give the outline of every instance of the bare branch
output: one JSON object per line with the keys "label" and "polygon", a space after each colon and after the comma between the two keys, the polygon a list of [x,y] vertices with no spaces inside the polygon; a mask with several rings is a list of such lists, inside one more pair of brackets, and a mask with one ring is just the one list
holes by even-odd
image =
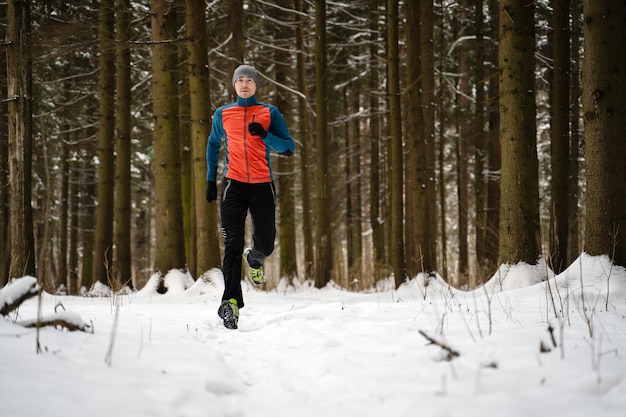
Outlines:
{"label": "bare branch", "polygon": [[38,320],[37,319],[21,321],[16,323],[17,324],[27,328],[39,328],[48,326],[53,327],[60,327],[72,331],[80,330],[84,332],[93,333],[93,329],[92,325],[84,323],[80,317],[76,313],[68,312],[61,312],[63,313],[58,313],[44,317]]}
{"label": "bare branch", "polygon": [[446,360],[450,361],[456,357],[460,357],[460,353],[442,342],[438,341],[435,339],[426,334],[423,330],[419,330],[419,333],[431,343],[440,347],[445,351],[446,351],[447,355]]}

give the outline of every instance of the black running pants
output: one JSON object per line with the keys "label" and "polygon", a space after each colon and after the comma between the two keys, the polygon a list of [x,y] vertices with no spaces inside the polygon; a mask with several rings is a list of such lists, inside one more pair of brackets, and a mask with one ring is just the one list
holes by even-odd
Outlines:
{"label": "black running pants", "polygon": [[242,268],[242,256],[244,248],[246,218],[249,211],[253,227],[253,246],[249,258],[251,267],[259,267],[268,256],[273,252],[276,233],[275,222],[275,190],[273,182],[253,184],[245,183],[226,178],[223,183],[220,204],[222,228],[222,234],[225,244],[225,251],[222,270],[224,275],[225,287],[222,300],[236,299],[239,309],[244,306],[241,284]]}

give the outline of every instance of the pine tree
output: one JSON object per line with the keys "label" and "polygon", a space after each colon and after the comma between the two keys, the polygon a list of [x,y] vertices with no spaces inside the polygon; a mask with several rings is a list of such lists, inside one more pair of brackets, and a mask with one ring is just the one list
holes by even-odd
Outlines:
{"label": "pine tree", "polygon": [[570,152],[569,147],[569,94],[570,90],[569,75],[570,71],[569,26],[569,0],[553,0],[553,65],[551,113],[551,203],[550,242],[551,266],[556,273],[563,271],[567,266],[568,223],[569,163]]}
{"label": "pine tree", "polygon": [[116,286],[125,285],[132,288],[131,247],[131,231],[129,226],[131,221],[131,68],[129,39],[130,23],[130,0],[115,0],[116,17],[115,21],[116,33],[116,69],[115,126],[116,159],[115,164],[114,239],[114,277]]}
{"label": "pine tree", "polygon": [[[104,0],[100,2],[99,45],[99,70],[99,128],[98,151],[98,181],[97,196],[98,200],[95,239],[93,271],[92,279],[108,286],[110,282],[110,269],[112,265],[113,224],[114,216],[114,126],[115,75],[114,20],[114,7],[113,0]],[[91,286],[93,282],[83,283]]]}
{"label": "pine tree", "polygon": [[186,15],[188,42],[187,42],[189,77],[189,84],[191,104],[191,120],[194,210],[195,226],[193,231],[196,250],[195,256],[196,262],[196,267],[193,273],[197,277],[210,269],[221,265],[221,259],[219,247],[217,205],[207,203],[205,199],[206,179],[206,145],[211,126],[209,117],[210,111],[210,94],[206,28],[205,0],[187,0]]}
{"label": "pine tree", "polygon": [[180,150],[178,132],[178,109],[176,68],[178,64],[176,42],[178,9],[168,0],[153,0],[151,4],[153,52],[153,71],[154,155],[153,165],[155,184],[156,241],[154,270],[160,272],[163,276],[173,269],[184,269],[186,265],[182,214],[180,162]]}
{"label": "pine tree", "polygon": [[402,139],[400,97],[398,29],[399,9],[397,0],[388,0],[387,11],[388,47],[387,52],[388,56],[387,73],[388,78],[389,110],[391,140],[390,144],[391,148],[391,228],[392,250],[392,262],[396,289],[408,279],[406,267],[404,236],[403,172]]}
{"label": "pine tree", "polygon": [[502,162],[500,224],[500,264],[516,264],[522,262],[535,266],[540,256],[538,170],[535,112],[534,67],[528,64],[534,62],[534,6],[523,0],[503,0],[499,2],[500,28],[499,60],[500,72],[500,129]]}
{"label": "pine tree", "polygon": [[326,0],[316,0],[315,4],[316,38],[315,46],[316,110],[317,115],[316,122],[316,205],[317,209],[315,285],[318,289],[323,287],[331,280],[332,266],[332,251],[329,195],[328,162],[329,154],[327,116],[327,75],[326,38]]}
{"label": "pine tree", "polygon": [[30,2],[9,0],[7,11],[6,47],[7,77],[7,96],[11,98],[8,102],[8,128],[9,144],[8,148],[10,207],[10,247],[11,257],[9,273],[11,277],[20,277],[26,275],[36,276],[32,210],[31,206],[32,154],[32,75]]}
{"label": "pine tree", "polygon": [[583,63],[582,100],[585,126],[584,133],[587,182],[586,217],[584,251],[591,255],[609,255],[617,265],[626,266],[626,181],[626,160],[624,152],[626,124],[626,56],[623,52],[623,46],[626,41],[625,9],[623,3],[607,0],[595,0],[583,2],[584,42],[585,55]]}

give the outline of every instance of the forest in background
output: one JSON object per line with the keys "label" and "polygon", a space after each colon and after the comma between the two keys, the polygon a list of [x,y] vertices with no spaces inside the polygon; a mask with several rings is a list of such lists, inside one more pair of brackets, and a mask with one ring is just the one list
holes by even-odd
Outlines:
{"label": "forest in background", "polygon": [[[254,65],[262,76],[257,99],[279,106],[297,143],[294,159],[272,157],[278,192],[278,238],[267,287],[281,280],[313,280],[318,288],[331,281],[357,291],[393,274],[397,285],[417,273],[438,274],[456,288],[472,288],[487,280],[502,263],[535,262],[541,257],[558,273],[582,253],[606,254],[623,266],[626,262],[626,241],[619,238],[626,214],[625,165],[623,151],[626,98],[624,53],[626,1],[530,1],[503,0],[330,2],[315,0],[243,1],[153,0],[149,4],[125,0],[22,2],[12,0],[0,5],[5,54],[0,55],[2,105],[0,109],[0,188],[0,279],[35,274],[47,289],[75,293],[99,281],[116,289],[127,283],[140,288],[154,271],[188,268],[194,279],[221,263],[218,209],[204,201],[206,165],[203,158],[213,110],[235,99],[230,83],[232,71],[240,62]],[[13,168],[17,148],[26,161]]]}

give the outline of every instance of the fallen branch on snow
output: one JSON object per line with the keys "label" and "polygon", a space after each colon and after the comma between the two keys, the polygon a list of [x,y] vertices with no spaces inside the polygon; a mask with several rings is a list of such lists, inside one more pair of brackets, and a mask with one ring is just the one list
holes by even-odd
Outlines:
{"label": "fallen branch on snow", "polygon": [[94,333],[93,332],[92,326],[83,322],[83,321],[79,315],[70,311],[65,311],[44,317],[38,320],[26,320],[15,323],[27,328],[46,327],[46,326],[63,328],[72,331],[80,330],[81,331]]}
{"label": "fallen branch on snow", "polygon": [[425,338],[432,344],[436,345],[442,348],[446,353],[446,360],[450,361],[456,357],[460,357],[460,353],[442,342],[439,341],[426,334],[423,330],[419,330],[419,333]]}
{"label": "fallen branch on snow", "polygon": [[[0,290],[0,315],[5,316],[15,310],[25,301],[38,295],[41,289],[37,282],[36,278],[28,276],[13,280],[13,281]],[[38,319],[20,321],[15,324],[28,328],[39,328],[49,326],[54,327],[58,327],[72,331],[78,330],[86,332],[93,332],[92,326],[83,322],[80,316],[73,312],[68,311],[56,312],[52,315]]]}
{"label": "fallen branch on snow", "polygon": [[30,298],[37,296],[40,290],[39,286],[37,283],[37,279],[33,277],[27,276],[13,281],[0,290],[0,315],[5,316],[17,308],[25,301]]}

